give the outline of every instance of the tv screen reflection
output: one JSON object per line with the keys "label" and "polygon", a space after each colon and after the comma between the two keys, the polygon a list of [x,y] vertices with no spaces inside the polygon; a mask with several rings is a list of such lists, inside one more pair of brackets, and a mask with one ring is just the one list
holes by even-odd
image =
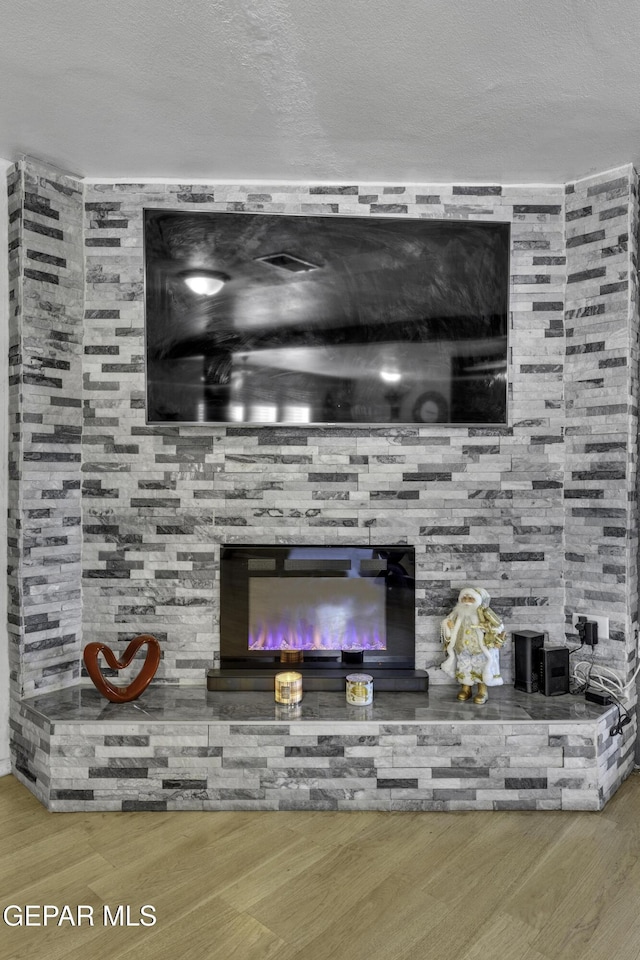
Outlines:
{"label": "tv screen reflection", "polygon": [[395,217],[306,216],[278,214],[145,210],[145,238],[147,421],[153,423],[303,424],[506,423],[510,227],[508,223],[448,221]]}

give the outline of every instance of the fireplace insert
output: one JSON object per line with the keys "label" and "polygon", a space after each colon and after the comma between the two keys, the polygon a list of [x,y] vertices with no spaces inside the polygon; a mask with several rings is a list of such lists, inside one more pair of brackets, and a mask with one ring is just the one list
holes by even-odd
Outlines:
{"label": "fireplace insert", "polygon": [[274,675],[284,666],[303,673],[305,689],[343,689],[345,676],[356,667],[372,675],[378,689],[427,689],[427,672],[415,670],[415,550],[405,545],[348,546],[304,545],[228,545],[221,547],[220,598],[220,669],[208,671],[208,689],[272,689]]}

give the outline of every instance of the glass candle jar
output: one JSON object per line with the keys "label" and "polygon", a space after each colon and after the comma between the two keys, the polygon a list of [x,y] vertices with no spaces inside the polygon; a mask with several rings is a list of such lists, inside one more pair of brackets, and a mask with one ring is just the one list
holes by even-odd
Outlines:
{"label": "glass candle jar", "polygon": [[352,705],[368,705],[372,703],[373,699],[373,676],[366,674],[351,674],[346,677],[346,702]]}
{"label": "glass candle jar", "polygon": [[275,698],[276,702],[284,705],[291,705],[300,703],[303,694],[302,685],[302,676],[299,672],[288,671],[276,674],[275,679]]}

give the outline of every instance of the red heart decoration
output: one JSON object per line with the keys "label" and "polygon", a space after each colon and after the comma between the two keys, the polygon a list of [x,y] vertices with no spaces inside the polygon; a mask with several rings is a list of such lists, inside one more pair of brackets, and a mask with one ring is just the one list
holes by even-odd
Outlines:
{"label": "red heart decoration", "polygon": [[[111,702],[122,703],[134,700],[146,689],[155,674],[161,659],[161,648],[156,638],[150,635],[139,635],[128,644],[120,662],[109,646],[100,642],[93,642],[86,645],[83,652],[83,659],[88,673],[99,692]],[[127,686],[115,686],[103,676],[98,661],[98,655],[102,652],[107,663],[113,669],[124,669],[131,663],[136,653],[146,643],[148,647],[145,660],[137,677]]]}

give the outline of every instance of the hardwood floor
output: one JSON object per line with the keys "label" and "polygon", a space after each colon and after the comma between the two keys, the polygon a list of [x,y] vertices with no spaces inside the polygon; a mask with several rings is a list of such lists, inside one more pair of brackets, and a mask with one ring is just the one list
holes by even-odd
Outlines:
{"label": "hardwood floor", "polygon": [[[0,920],[0,956],[5,960],[323,960],[603,960],[640,959],[640,773],[634,772],[602,812],[337,813],[317,812],[125,813],[49,814],[13,776],[0,779],[0,905],[40,905],[31,920],[41,921],[42,905],[71,906],[74,920],[78,904],[86,907],[81,925],[9,926]],[[117,905],[130,906],[129,925],[104,926],[104,904],[116,916]],[[155,907],[156,925],[137,925],[143,904]],[[93,909],[93,927],[88,922],[89,908]]]}

